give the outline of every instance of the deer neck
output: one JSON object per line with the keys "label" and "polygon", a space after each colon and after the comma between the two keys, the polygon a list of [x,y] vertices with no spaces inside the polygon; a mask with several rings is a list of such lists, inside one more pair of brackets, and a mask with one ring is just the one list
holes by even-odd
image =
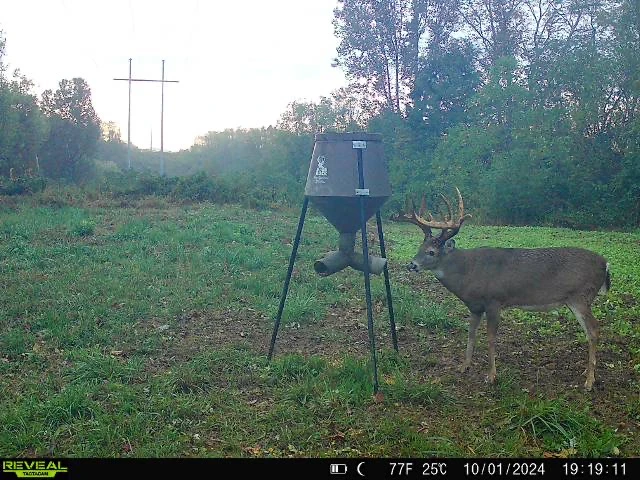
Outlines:
{"label": "deer neck", "polygon": [[444,255],[443,254],[441,261],[433,268],[431,270],[435,277],[447,288],[455,292],[461,284],[466,274],[468,267],[467,262],[465,262],[465,256],[463,251],[456,249]]}

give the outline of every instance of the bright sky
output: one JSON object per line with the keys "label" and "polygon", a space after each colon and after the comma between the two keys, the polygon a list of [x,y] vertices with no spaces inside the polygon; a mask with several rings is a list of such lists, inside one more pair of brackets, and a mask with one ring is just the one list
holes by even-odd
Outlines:
{"label": "bright sky", "polygon": [[[60,80],[81,77],[91,86],[93,105],[102,121],[114,121],[120,126],[122,139],[127,142],[128,82],[112,79],[127,78],[130,58],[132,58],[132,78],[161,79],[162,60],[165,59],[165,79],[180,82],[164,84],[164,151],[174,151],[191,147],[197,136],[227,128],[273,126],[291,101],[315,101],[346,84],[342,70],[331,67],[338,43],[333,34],[332,19],[337,0],[108,0],[1,0],[0,25],[7,40],[5,61],[11,71],[16,67],[36,84],[35,91],[39,95],[46,89],[56,89]],[[153,136],[153,149],[160,149],[161,83],[133,82],[132,86],[131,142],[141,148],[149,148]]]}

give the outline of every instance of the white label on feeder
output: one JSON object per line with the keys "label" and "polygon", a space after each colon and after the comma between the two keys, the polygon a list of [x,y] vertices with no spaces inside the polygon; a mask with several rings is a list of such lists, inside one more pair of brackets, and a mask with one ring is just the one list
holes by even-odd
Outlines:
{"label": "white label on feeder", "polygon": [[366,149],[366,141],[352,141],[353,149]]}
{"label": "white label on feeder", "polygon": [[357,196],[369,196],[369,189],[356,189],[355,192]]}
{"label": "white label on feeder", "polygon": [[318,176],[327,176],[328,172],[328,170],[325,164],[326,158],[323,154],[317,158],[317,167],[315,175]]}
{"label": "white label on feeder", "polygon": [[315,184],[322,184],[326,183],[326,180],[328,176],[328,170],[325,164],[326,158],[323,154],[317,158],[317,166],[314,178]]}

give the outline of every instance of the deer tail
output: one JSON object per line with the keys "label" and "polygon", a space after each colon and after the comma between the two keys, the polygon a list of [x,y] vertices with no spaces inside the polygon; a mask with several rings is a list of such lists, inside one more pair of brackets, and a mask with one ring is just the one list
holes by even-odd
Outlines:
{"label": "deer tail", "polygon": [[605,280],[600,289],[598,293],[601,294],[605,294],[609,291],[611,287],[611,283],[610,270],[609,271],[610,264],[606,262],[606,271]]}

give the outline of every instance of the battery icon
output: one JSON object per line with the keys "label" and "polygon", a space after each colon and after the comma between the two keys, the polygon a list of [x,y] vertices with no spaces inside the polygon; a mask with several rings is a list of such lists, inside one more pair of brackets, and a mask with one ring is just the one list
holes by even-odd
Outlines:
{"label": "battery icon", "polygon": [[345,464],[331,464],[330,467],[330,473],[333,474],[346,474],[347,472],[347,465]]}

